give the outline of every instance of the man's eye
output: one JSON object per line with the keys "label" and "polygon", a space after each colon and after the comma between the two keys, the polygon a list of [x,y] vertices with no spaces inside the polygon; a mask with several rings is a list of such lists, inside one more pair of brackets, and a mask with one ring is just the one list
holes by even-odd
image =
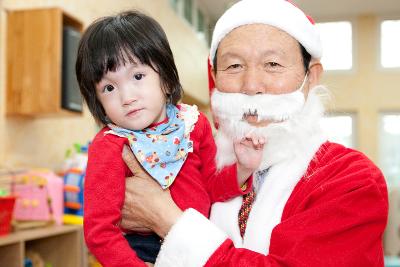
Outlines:
{"label": "man's eye", "polygon": [[135,80],[141,80],[144,76],[144,74],[135,74],[134,77]]}
{"label": "man's eye", "polygon": [[104,92],[110,92],[114,90],[114,86],[113,86],[109,84],[104,87]]}
{"label": "man's eye", "polygon": [[279,63],[275,62],[269,62],[265,64],[267,68],[268,67],[277,67],[281,66]]}
{"label": "man's eye", "polygon": [[239,64],[234,64],[230,65],[227,69],[238,69],[242,66]]}

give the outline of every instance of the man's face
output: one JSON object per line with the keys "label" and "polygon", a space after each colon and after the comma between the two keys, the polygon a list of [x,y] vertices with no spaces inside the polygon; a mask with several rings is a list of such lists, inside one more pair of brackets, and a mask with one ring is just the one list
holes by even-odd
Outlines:
{"label": "man's face", "polygon": [[252,24],[242,26],[232,31],[220,42],[217,53],[217,67],[215,77],[216,86],[221,92],[242,93],[250,95],[260,93],[279,94],[290,93],[299,87],[304,79],[305,73],[300,48],[298,42],[288,34],[274,27],[263,24]]}
{"label": "man's face", "polygon": [[[297,41],[285,32],[274,27],[263,24],[251,24],[236,28],[223,38],[218,47],[217,54],[217,65],[214,80],[219,91],[226,93],[241,93],[249,95],[262,94],[266,93],[271,94],[284,94],[293,92],[300,87],[305,77],[305,72],[300,47]],[[308,80],[304,86],[304,91],[307,92],[309,87]],[[251,123],[251,117],[247,119]]]}

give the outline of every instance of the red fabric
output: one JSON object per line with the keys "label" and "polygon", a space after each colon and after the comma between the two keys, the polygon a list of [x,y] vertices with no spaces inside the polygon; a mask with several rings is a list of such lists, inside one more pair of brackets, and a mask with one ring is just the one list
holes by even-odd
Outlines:
{"label": "red fabric", "polygon": [[[215,83],[213,78],[211,74],[212,72],[210,58],[209,56],[207,60],[208,79],[209,95],[211,100],[211,97],[212,93],[215,88]],[[219,127],[219,123],[216,116],[212,113],[212,115],[214,126],[217,130]],[[212,111],[212,106],[210,101],[210,108]]]}
{"label": "red fabric", "polygon": [[387,191],[384,177],[378,168],[361,153],[336,144],[327,142],[320,147],[303,178],[297,184],[285,206],[281,221],[272,231],[269,254],[265,256],[246,249],[235,249],[231,240],[226,240],[209,259],[205,266],[243,267],[266,266],[345,267],[384,266],[383,258],[382,235],[386,225],[388,208]]}
{"label": "red fabric", "polygon": [[[120,211],[123,205],[125,192],[125,177],[131,176],[131,172],[123,161],[121,156],[123,145],[128,143],[126,138],[121,138],[111,134],[103,135],[108,128],[103,128],[96,136],[89,148],[89,159],[85,178],[84,199],[84,234],[89,249],[104,267],[115,266],[121,267],[126,266],[146,266],[138,257],[123,236],[121,229],[117,226],[121,216]],[[216,149],[209,121],[201,114],[190,137],[193,142],[194,148],[193,153],[189,153],[188,157],[176,179],[170,188],[171,195],[178,206],[183,210],[193,207],[208,218],[211,202],[222,201],[247,192],[242,192],[237,184],[236,165],[231,166],[216,175],[215,158]]]}
{"label": "red fabric", "polygon": [[208,78],[209,95],[211,96],[212,91],[215,87],[215,83],[212,77],[211,73],[212,71],[211,66],[210,57],[208,57],[207,62]]}

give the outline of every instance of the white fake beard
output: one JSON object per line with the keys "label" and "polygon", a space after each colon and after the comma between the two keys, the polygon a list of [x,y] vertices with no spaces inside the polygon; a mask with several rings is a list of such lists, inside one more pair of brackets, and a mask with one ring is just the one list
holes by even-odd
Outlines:
{"label": "white fake beard", "polygon": [[[311,89],[305,102],[303,94],[299,91],[290,94],[276,95],[258,95],[250,96],[239,93],[222,93],[215,89],[211,99],[213,110],[217,117],[219,124],[219,128],[215,138],[217,149],[216,160],[217,168],[219,169],[237,162],[233,147],[233,140],[240,140],[244,138],[246,134],[251,133],[256,136],[265,138],[266,142],[263,152],[263,158],[258,170],[263,170],[280,161],[295,156],[302,151],[304,146],[307,146],[306,140],[317,134],[321,134],[319,120],[323,116],[324,110],[323,100],[329,99],[329,90],[325,87],[320,85]],[[259,127],[251,125],[243,119],[243,115],[249,113],[258,115],[258,121],[268,120],[273,121],[265,127]]]}

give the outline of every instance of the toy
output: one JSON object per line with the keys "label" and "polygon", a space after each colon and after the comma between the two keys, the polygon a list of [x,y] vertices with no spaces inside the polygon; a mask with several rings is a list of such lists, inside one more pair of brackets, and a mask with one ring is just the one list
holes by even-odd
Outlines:
{"label": "toy", "polygon": [[9,195],[11,192],[11,187],[14,174],[14,172],[12,171],[1,169],[0,170],[0,196],[2,196]]}
{"label": "toy", "polygon": [[63,199],[62,195],[63,189],[63,180],[59,176],[48,170],[33,170],[22,174],[15,176],[12,188],[13,194],[17,196],[17,199],[15,204],[13,217],[17,221],[46,221],[50,222],[54,221],[58,225],[62,224],[63,204]]}
{"label": "toy", "polygon": [[68,170],[64,176],[64,183],[65,181],[64,190],[64,197],[65,201],[64,206],[64,222],[74,224],[82,224],[83,208],[83,191],[84,179],[85,171],[83,170],[73,168],[73,169]]}
{"label": "toy", "polygon": [[45,263],[41,255],[37,252],[33,250],[28,249],[25,253],[25,267],[44,267],[49,266],[46,264],[45,266]]}
{"label": "toy", "polygon": [[84,178],[86,169],[87,161],[87,152],[88,146],[81,146],[75,143],[75,154],[67,159],[65,164],[64,171],[64,216],[63,221],[67,224],[83,224],[83,194]]}

